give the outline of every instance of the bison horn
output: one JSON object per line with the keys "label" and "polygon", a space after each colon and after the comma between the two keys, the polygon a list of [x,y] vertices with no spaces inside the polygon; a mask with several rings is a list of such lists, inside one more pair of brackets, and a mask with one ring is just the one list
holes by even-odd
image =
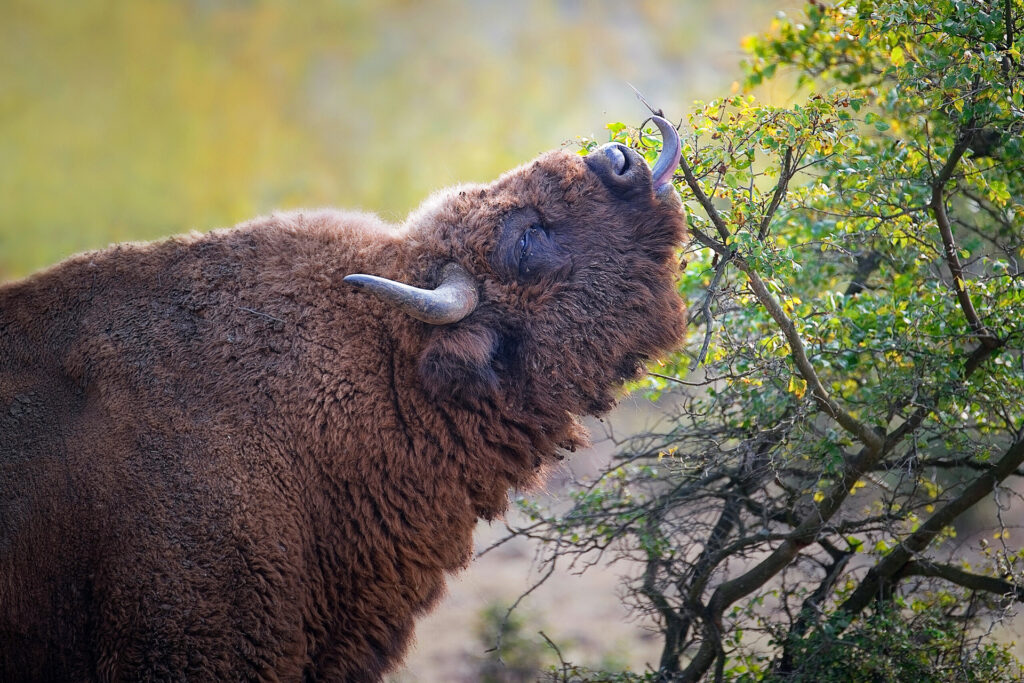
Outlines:
{"label": "bison horn", "polygon": [[652,170],[652,180],[653,186],[656,190],[663,185],[670,182],[673,175],[679,164],[681,152],[681,143],[677,131],[668,121],[656,115],[650,118],[662,133],[663,145],[661,152]]}
{"label": "bison horn", "polygon": [[442,281],[436,289],[430,290],[415,287],[377,276],[362,274],[352,274],[344,277],[344,281],[368,291],[420,321],[435,325],[451,324],[468,316],[477,306],[478,294],[475,282],[462,267],[454,263],[448,263],[442,270]]}

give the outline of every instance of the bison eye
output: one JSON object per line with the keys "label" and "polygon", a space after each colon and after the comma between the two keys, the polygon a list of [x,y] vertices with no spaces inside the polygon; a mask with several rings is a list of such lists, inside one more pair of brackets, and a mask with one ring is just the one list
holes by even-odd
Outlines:
{"label": "bison eye", "polygon": [[523,207],[511,211],[501,218],[499,239],[490,258],[497,271],[507,278],[525,282],[531,282],[554,272],[568,263],[568,257],[563,244],[566,234],[548,226],[537,210],[530,207]]}
{"label": "bison eye", "polygon": [[519,271],[524,274],[529,273],[530,269],[528,261],[538,240],[546,236],[546,232],[541,224],[532,224],[521,236],[519,242]]}

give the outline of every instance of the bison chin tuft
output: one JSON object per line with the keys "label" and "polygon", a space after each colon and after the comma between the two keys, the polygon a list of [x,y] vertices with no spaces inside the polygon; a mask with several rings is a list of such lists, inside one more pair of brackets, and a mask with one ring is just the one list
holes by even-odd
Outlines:
{"label": "bison chin tuft", "polygon": [[617,370],[617,382],[637,381],[641,379],[647,374],[647,370],[646,366],[649,359],[645,354],[635,353],[630,353],[620,363]]}
{"label": "bison chin tuft", "polygon": [[585,413],[589,415],[600,416],[605,414],[615,407],[619,397],[623,392],[623,383],[631,381],[637,381],[643,378],[647,373],[646,365],[649,358],[644,354],[636,353],[630,353],[616,366],[607,383],[599,389],[597,395],[589,397],[585,402]]}

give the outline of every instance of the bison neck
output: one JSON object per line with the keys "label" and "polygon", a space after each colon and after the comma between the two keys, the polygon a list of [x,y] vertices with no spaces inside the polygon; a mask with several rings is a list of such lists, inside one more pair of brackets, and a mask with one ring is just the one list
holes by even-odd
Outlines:
{"label": "bison neck", "polygon": [[[380,621],[381,633],[371,636],[399,646],[410,636],[415,616],[427,610],[443,593],[446,575],[466,566],[471,558],[473,532],[479,518],[492,519],[506,510],[509,490],[531,486],[542,472],[537,436],[490,404],[473,407],[429,397],[421,388],[414,355],[405,352],[382,323],[365,320],[348,328],[350,334],[332,348],[309,348],[299,367],[311,369],[309,380],[317,382],[314,403],[298,405],[282,433],[290,435],[286,443],[313,445],[309,451],[296,453],[307,511],[313,521],[312,556],[324,585],[332,588],[326,598],[335,616],[331,630],[348,631],[349,614],[374,614]],[[346,368],[345,374],[320,371],[338,367]],[[282,396],[277,405],[290,405]]]}
{"label": "bison neck", "polygon": [[440,546],[425,555],[439,560],[437,568],[448,571],[464,566],[470,553],[472,531],[478,519],[493,519],[507,510],[509,490],[530,488],[541,478],[546,465],[554,461],[556,446],[549,427],[530,424],[527,418],[489,400],[470,404],[454,400],[439,400],[423,391],[416,369],[416,358],[393,340],[393,332],[376,323],[367,323],[352,350],[373,359],[359,376],[333,377],[317,390],[324,408],[306,428],[314,431],[309,440],[318,442],[313,480],[329,482],[325,495],[343,517],[351,506],[370,511],[381,532],[404,548],[422,548],[426,543]]}

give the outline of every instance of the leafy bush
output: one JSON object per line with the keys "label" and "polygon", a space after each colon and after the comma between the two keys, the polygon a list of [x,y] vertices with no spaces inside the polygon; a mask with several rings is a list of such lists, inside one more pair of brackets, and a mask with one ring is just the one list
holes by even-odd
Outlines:
{"label": "leafy bush", "polygon": [[788,674],[769,675],[766,680],[808,683],[870,683],[876,681],[896,683],[947,683],[954,680],[965,683],[1020,680],[1021,668],[1002,646],[985,642],[977,635],[966,641],[963,626],[950,617],[939,604],[934,603],[912,610],[901,610],[894,606],[877,610],[845,631],[834,632],[827,628],[812,633],[791,643],[791,658],[800,664]]}

